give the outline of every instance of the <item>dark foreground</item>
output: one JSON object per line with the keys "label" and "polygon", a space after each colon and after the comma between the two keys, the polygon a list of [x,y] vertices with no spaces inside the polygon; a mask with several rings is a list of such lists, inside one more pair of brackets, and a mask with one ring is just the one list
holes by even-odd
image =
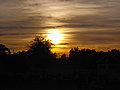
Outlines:
{"label": "dark foreground", "polygon": [[113,90],[119,90],[120,88],[119,86],[120,82],[119,80],[114,80],[116,79],[112,80],[113,79],[109,80],[94,80],[90,81],[86,82],[88,81],[78,80],[26,80],[18,79],[20,80],[14,79],[13,78],[8,80],[7,79],[7,83],[5,79],[1,84],[1,90],[30,90],[28,89],[33,90],[110,90],[108,89]]}
{"label": "dark foreground", "polygon": [[44,41],[43,37],[42,39],[36,38],[32,44],[31,45],[29,50],[28,51],[24,51],[11,54],[10,50],[6,47],[0,43],[0,90],[27,90],[31,89],[36,90],[111,90],[120,90],[120,51],[115,49],[111,50],[107,52],[98,52],[94,50],[85,49],[79,50],[78,48],[74,48],[70,50],[69,57],[66,57],[66,54],[62,55],[59,59],[57,58],[55,53],[51,53],[50,49],[51,45],[48,41]]}

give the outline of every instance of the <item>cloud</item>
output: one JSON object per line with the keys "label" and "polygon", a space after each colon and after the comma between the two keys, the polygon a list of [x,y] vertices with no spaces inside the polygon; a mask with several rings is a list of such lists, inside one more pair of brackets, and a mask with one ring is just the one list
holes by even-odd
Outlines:
{"label": "cloud", "polygon": [[[120,0],[70,0],[0,0],[0,11],[2,12],[0,15],[0,39],[0,43],[5,42],[5,40],[9,40],[7,41],[6,42],[12,46],[13,44],[11,43],[20,44],[19,42],[11,42],[9,41],[21,40],[21,44],[23,42],[22,41],[26,40],[35,34],[40,33],[46,34],[47,32],[45,31],[46,29],[59,28],[63,29],[63,34],[65,34],[65,40],[61,43],[58,45],[65,45],[70,47],[76,45],[84,47],[93,47],[103,43],[106,48],[105,44],[109,47],[116,46],[120,45],[118,42],[120,42],[119,37],[120,39],[120,29],[119,31],[120,25],[120,11],[119,13],[120,5]],[[110,44],[112,41],[115,45]],[[109,45],[108,44],[109,41]]]}
{"label": "cloud", "polygon": [[69,45],[69,43],[58,43],[60,44],[56,44],[59,45]]}

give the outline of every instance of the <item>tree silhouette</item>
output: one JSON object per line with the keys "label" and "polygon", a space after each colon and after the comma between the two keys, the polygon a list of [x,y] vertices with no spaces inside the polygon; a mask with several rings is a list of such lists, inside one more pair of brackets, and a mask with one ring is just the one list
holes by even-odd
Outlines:
{"label": "tree silhouette", "polygon": [[52,54],[51,53],[50,49],[53,48],[50,46],[54,45],[50,42],[51,41],[46,39],[42,36],[36,36],[34,40],[33,38],[33,40],[29,47],[31,48],[28,50],[31,54],[37,56],[35,55],[39,56]]}
{"label": "tree silhouette", "polygon": [[33,38],[33,40],[29,47],[30,47],[30,48],[27,53],[28,53],[29,59],[29,63],[31,64],[29,64],[31,68],[31,70],[33,70],[35,72],[41,73],[42,77],[46,77],[47,73],[47,68],[48,68],[53,65],[51,65],[53,61],[53,59],[55,56],[51,51],[52,45],[54,45],[50,42],[51,41],[44,38],[46,37],[40,36],[36,36],[34,40]]}
{"label": "tree silhouette", "polygon": [[[69,57],[68,57],[64,54],[59,58],[55,58],[55,54],[52,53],[51,50],[53,44],[48,40],[44,38],[46,37],[40,36],[36,36],[33,40],[29,46],[29,50],[27,51],[18,51],[20,52],[10,54],[10,50],[4,45],[0,44],[0,75],[1,87],[7,88],[3,86],[14,85],[19,86],[25,87],[29,85],[31,89],[32,85],[35,89],[37,85],[38,86],[40,87],[43,85],[47,86],[48,82],[43,83],[42,81],[47,80],[53,81],[52,83],[49,83],[49,85],[52,85],[57,87],[55,89],[59,88],[58,86],[63,84],[64,87],[67,83],[69,88],[73,89],[71,86],[78,86],[75,89],[82,90],[89,90],[87,89],[94,90],[98,90],[100,87],[100,90],[107,89],[111,89],[111,87],[115,87],[119,88],[116,83],[120,83],[120,50],[114,49],[111,50],[107,52],[99,51],[97,51],[93,49],[79,49],[78,47],[71,49],[69,53]],[[58,85],[54,82],[55,80],[59,80],[64,82],[62,83],[58,83]],[[71,83],[72,80],[75,81],[77,80],[77,82],[73,82]]]}
{"label": "tree silhouette", "polygon": [[9,49],[4,45],[2,44],[0,44],[0,55],[4,55],[9,54],[11,53]]}

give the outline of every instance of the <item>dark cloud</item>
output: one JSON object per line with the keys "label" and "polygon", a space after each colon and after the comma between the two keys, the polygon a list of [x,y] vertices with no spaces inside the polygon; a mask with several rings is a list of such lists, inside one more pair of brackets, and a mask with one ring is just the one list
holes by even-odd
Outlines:
{"label": "dark cloud", "polygon": [[59,45],[69,45],[69,43],[58,43],[60,44],[56,44]]}

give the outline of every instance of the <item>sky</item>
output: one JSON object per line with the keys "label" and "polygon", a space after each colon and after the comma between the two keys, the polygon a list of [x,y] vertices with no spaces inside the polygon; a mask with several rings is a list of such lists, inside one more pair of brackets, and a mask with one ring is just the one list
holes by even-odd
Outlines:
{"label": "sky", "polygon": [[68,52],[70,49],[74,47],[85,48],[93,49],[106,51],[106,50],[115,48],[120,50],[120,0],[0,0],[0,43],[4,44],[5,45],[12,50],[23,50],[27,49],[30,42],[36,35],[40,35],[42,34],[46,36],[47,38],[52,40],[52,41],[55,45],[53,51],[53,52],[64,53]]}

